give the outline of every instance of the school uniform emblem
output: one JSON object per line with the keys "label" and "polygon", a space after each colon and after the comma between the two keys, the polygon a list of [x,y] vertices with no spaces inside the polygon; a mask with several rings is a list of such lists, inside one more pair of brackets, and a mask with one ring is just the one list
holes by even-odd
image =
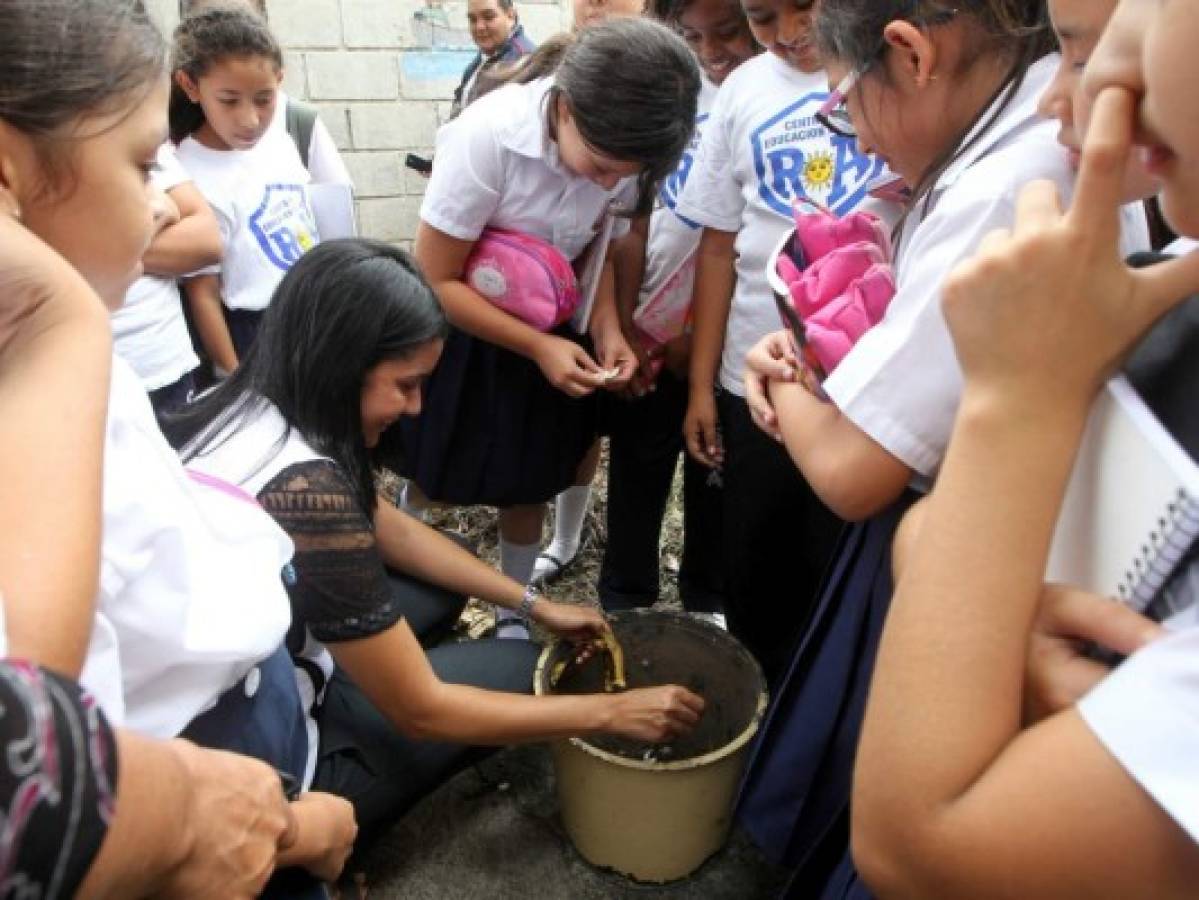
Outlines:
{"label": "school uniform emblem", "polygon": [[261,203],[249,217],[249,229],[264,254],[271,263],[286,272],[299,258],[319,241],[317,230],[309,208],[305,188],[295,184],[269,184],[265,189]]}
{"label": "school uniform emblem", "polygon": [[695,129],[690,140],[681,157],[677,167],[663,180],[659,192],[659,197],[661,204],[675,212],[678,200],[686,184],[700,145],[701,126],[709,117],[710,113],[705,113],[696,117],[695,124]]}
{"label": "school uniform emblem", "polygon": [[822,92],[814,92],[804,96],[759,126],[750,136],[760,195],[768,206],[782,216],[790,217],[795,201],[806,198],[815,201],[840,215],[853,210],[866,195],[868,185],[883,169],[883,162],[857,152],[856,141],[831,134],[816,120],[815,114],[828,95]]}

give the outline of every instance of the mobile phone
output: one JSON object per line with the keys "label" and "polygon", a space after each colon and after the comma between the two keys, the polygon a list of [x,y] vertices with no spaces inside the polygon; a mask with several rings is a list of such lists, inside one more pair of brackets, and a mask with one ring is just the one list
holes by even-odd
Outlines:
{"label": "mobile phone", "polygon": [[405,159],[405,165],[409,168],[419,173],[426,175],[431,174],[433,167],[433,160],[412,153],[408,153]]}

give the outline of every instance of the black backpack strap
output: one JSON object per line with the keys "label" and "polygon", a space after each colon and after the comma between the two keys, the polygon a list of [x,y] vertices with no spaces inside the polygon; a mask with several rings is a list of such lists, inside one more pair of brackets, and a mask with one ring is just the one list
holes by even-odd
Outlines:
{"label": "black backpack strap", "polygon": [[309,152],[312,137],[318,115],[316,108],[302,101],[288,97],[285,117],[286,129],[296,146],[305,169],[309,168]]}

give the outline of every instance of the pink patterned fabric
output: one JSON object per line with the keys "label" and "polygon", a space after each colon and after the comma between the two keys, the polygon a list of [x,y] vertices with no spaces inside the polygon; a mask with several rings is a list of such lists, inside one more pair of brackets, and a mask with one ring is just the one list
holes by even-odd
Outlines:
{"label": "pink patterned fabric", "polygon": [[549,331],[568,320],[579,306],[580,294],[575,272],[566,257],[552,244],[528,234],[502,229],[486,229],[476,242],[465,266],[464,281],[494,305],[541,331]]}

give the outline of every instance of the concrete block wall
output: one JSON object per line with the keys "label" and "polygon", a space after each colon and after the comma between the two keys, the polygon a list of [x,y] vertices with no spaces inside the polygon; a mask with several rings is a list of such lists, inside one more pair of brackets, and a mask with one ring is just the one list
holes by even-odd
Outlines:
{"label": "concrete block wall", "polygon": [[[356,183],[360,227],[363,235],[408,245],[414,237],[425,179],[402,165],[407,152],[430,155],[438,126],[448,118],[452,93],[474,52],[466,31],[466,0],[266,0],[271,27],[286,51],[285,91],[317,105]],[[535,43],[570,26],[571,0],[515,0],[521,20]],[[148,0],[167,30],[178,22],[178,0]]]}

